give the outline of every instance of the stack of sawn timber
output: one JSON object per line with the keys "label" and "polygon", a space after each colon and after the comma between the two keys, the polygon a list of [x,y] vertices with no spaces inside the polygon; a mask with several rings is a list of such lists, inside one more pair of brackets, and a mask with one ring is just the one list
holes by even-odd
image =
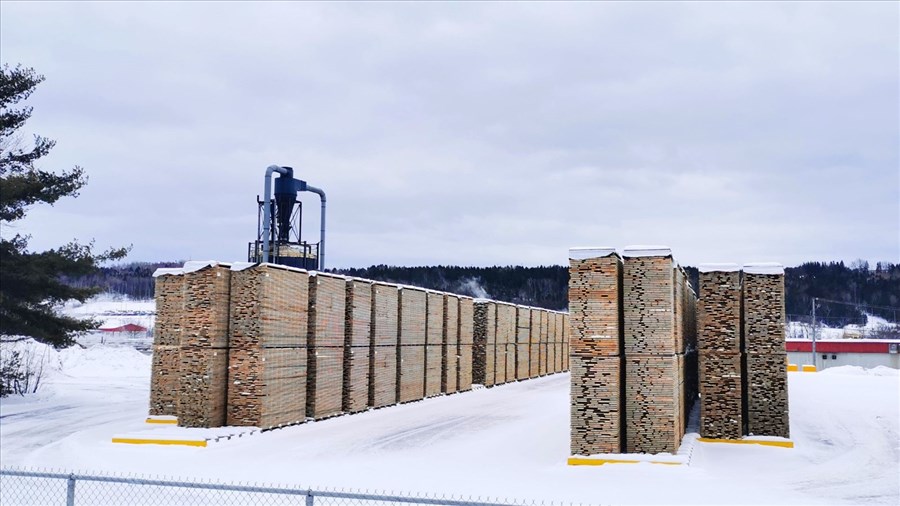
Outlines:
{"label": "stack of sawn timber", "polygon": [[676,453],[685,430],[685,392],[684,291],[688,283],[683,271],[675,265],[670,249],[663,247],[635,247],[624,249],[623,299],[624,304],[625,398],[626,422],[626,451],[630,453]]}
{"label": "stack of sawn timber", "polygon": [[784,326],[785,318],[784,275],[783,267],[778,264],[744,264],[743,290],[744,348],[746,367],[746,373],[747,434],[789,438],[789,422],[785,338]]}
{"label": "stack of sawn timber", "polygon": [[576,455],[588,455],[623,452],[625,431],[623,379],[624,374],[622,291],[623,262],[612,248],[575,248],[570,251],[569,292],[569,314],[571,375],[571,454]]}
{"label": "stack of sawn timber", "polygon": [[158,311],[161,327],[155,330],[154,351],[151,385],[151,414],[163,414],[177,416],[181,425],[188,427],[222,426],[226,421],[230,276],[229,266],[212,262],[188,262],[183,269],[160,269],[154,275],[157,279],[156,294],[160,297]]}
{"label": "stack of sawn timber", "polygon": [[307,272],[265,263],[232,272],[230,309],[231,317],[228,393],[227,425],[271,427],[302,422],[306,417],[307,373],[308,289],[309,277]]}
{"label": "stack of sawn timber", "polygon": [[[154,415],[176,415],[183,426],[212,427],[227,424],[271,428],[425,398],[427,396],[471,390],[475,361],[490,365],[490,380],[499,384],[530,376],[531,357],[548,357],[530,342],[534,338],[547,345],[548,313],[554,318],[557,335],[564,335],[565,315],[490,301],[479,301],[480,313],[485,319],[491,307],[491,320],[477,322],[473,298],[302,270],[273,264],[236,264],[232,266],[210,262],[190,262],[181,269],[161,269],[156,273],[158,317],[155,336],[149,412]],[[475,327],[482,331],[480,354],[475,351]],[[531,333],[534,322],[543,322],[543,332]],[[492,346],[488,363],[487,342]]]}
{"label": "stack of sawn timber", "polygon": [[742,378],[741,300],[742,294],[740,268],[735,264],[709,264],[699,266],[700,297],[698,306],[699,328],[698,346],[700,355],[699,366],[700,412],[700,432],[703,437],[726,439],[740,439],[744,433],[743,413],[744,409]]}
{"label": "stack of sawn timber", "polygon": [[319,273],[310,277],[309,284],[308,366],[307,397],[307,417],[318,419],[330,417],[341,413],[343,405],[344,352],[346,333],[346,311],[347,287],[345,278],[326,274]]}

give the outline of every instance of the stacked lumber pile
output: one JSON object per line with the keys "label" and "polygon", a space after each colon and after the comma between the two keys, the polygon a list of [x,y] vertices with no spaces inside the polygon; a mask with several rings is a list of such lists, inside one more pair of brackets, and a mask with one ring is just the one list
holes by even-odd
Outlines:
{"label": "stacked lumber pile", "polygon": [[493,387],[495,379],[496,353],[496,302],[480,299],[474,302],[474,323],[473,374],[473,383]]}
{"label": "stacked lumber pile", "polygon": [[744,268],[743,301],[744,327],[744,347],[746,362],[747,412],[747,430],[749,434],[770,436],[789,437],[789,423],[785,341],[784,330],[785,310],[783,266],[775,264],[746,264]]}
{"label": "stacked lumber pile", "polygon": [[685,281],[681,272],[675,265],[670,249],[662,247],[637,247],[624,249],[623,294],[624,310],[625,392],[626,428],[626,451],[630,453],[674,453],[680,445],[684,430],[684,347],[682,325],[681,308]]}
{"label": "stacked lumber pile", "polygon": [[726,439],[740,439],[743,435],[743,404],[741,338],[741,274],[738,265],[722,264],[700,265],[700,295],[698,311],[699,323],[698,345],[699,349],[700,432],[703,437]]}
{"label": "stacked lumber pile", "polygon": [[376,408],[396,404],[397,400],[399,309],[399,286],[377,282],[372,285],[371,331],[369,401],[369,406]]}
{"label": "stacked lumber pile", "polygon": [[432,397],[442,394],[443,361],[444,345],[444,330],[445,322],[444,307],[445,303],[444,294],[436,292],[427,292],[426,343],[424,389],[425,397]]}
{"label": "stacked lumber pile", "polygon": [[444,294],[444,323],[443,330],[441,391],[445,393],[454,393],[458,391],[459,349],[459,315],[460,301],[458,296],[450,294]]}
{"label": "stacked lumber pile", "polygon": [[207,262],[188,262],[183,269],[158,269],[156,292],[159,315],[155,335],[149,412],[155,415],[176,415],[185,427],[212,427],[227,424],[271,428],[404,402],[471,389],[475,374],[488,386],[561,370],[566,320],[563,314],[472,298],[297,269],[280,265],[243,263],[230,266]]}
{"label": "stacked lumber pile", "polygon": [[459,323],[458,346],[457,350],[458,358],[457,385],[460,392],[471,390],[473,382],[474,336],[475,332],[474,327],[475,316],[474,315],[474,299],[469,297],[459,296]]}
{"label": "stacked lumber pile", "polygon": [[549,314],[545,311],[540,311],[540,323],[538,341],[538,351],[539,355],[538,360],[538,375],[541,376],[548,374],[548,347],[549,325]]}
{"label": "stacked lumber pile", "polygon": [[179,342],[179,374],[180,378],[177,407],[177,415],[180,425],[187,427],[215,427],[224,425],[226,421],[228,360],[229,309],[231,271],[227,265],[213,264],[184,274],[182,326]]}
{"label": "stacked lumber pile", "polygon": [[371,364],[370,359],[373,345],[372,334],[373,283],[366,280],[348,279],[346,285],[344,356],[342,406],[343,412],[352,413],[366,410],[369,405],[370,375]]}
{"label": "stacked lumber pile", "polygon": [[501,384],[515,380],[515,371],[516,367],[515,358],[516,324],[516,306],[504,303],[497,303],[497,333],[496,340],[497,344],[496,353],[497,358],[496,369],[496,384]]}
{"label": "stacked lumber pile", "polygon": [[343,381],[346,304],[346,278],[319,273],[309,281],[308,367],[307,396],[307,417],[319,419],[341,414],[343,405]]}
{"label": "stacked lumber pile", "polygon": [[517,313],[516,354],[516,380],[522,380],[530,378],[529,363],[529,352],[530,338],[532,309],[527,307],[517,306]]}
{"label": "stacked lumber pile", "polygon": [[533,309],[531,317],[531,325],[529,337],[529,378],[536,378],[540,376],[540,338],[542,330],[541,325],[541,315],[544,311],[537,309]]}
{"label": "stacked lumber pile", "polygon": [[228,371],[227,425],[269,428],[304,421],[306,416],[308,295],[309,278],[307,272],[273,265],[261,265],[232,272],[230,306],[230,347]]}
{"label": "stacked lumber pile", "polygon": [[624,449],[624,417],[623,376],[622,279],[623,265],[619,256],[611,248],[570,249],[569,294],[569,311],[571,378],[571,451],[573,455],[592,455],[602,453],[621,453]]}
{"label": "stacked lumber pile", "polygon": [[427,308],[427,295],[425,290],[408,287],[402,287],[400,291],[400,326],[398,355],[399,359],[398,366],[397,394],[398,402],[404,403],[422,399],[425,394],[425,375]]}
{"label": "stacked lumber pile", "polygon": [[182,331],[184,276],[167,274],[156,278],[155,289],[156,311],[157,311],[152,352],[151,392],[149,411],[149,415],[177,416],[178,393],[180,386],[179,364],[180,336]]}

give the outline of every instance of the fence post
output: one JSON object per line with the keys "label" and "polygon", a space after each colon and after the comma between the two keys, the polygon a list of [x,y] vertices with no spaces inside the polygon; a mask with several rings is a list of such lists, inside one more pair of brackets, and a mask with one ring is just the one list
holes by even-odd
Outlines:
{"label": "fence post", "polygon": [[311,490],[310,489],[307,493],[306,498],[306,506],[314,506],[314,496]]}
{"label": "fence post", "polygon": [[75,482],[76,482],[74,473],[70,473],[67,480],[67,489],[66,506],[74,506],[75,502]]}

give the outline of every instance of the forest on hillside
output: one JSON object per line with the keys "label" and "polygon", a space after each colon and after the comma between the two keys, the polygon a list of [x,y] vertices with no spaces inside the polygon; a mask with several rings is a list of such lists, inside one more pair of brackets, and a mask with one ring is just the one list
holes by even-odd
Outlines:
{"label": "forest on hillside", "polygon": [[[817,320],[837,328],[850,323],[865,324],[865,311],[895,322],[900,316],[900,264],[880,262],[872,269],[865,261],[856,261],[849,265],[842,262],[809,262],[785,270],[786,310],[789,321],[809,321],[812,297],[817,298]],[[568,268],[563,266],[544,266],[534,267],[512,266],[477,267],[443,266],[408,267],[376,265],[364,268],[328,269],[333,273],[387,282],[405,284],[453,293],[557,310],[566,309],[567,303]],[[182,262],[159,262],[155,263],[132,263],[101,268],[101,272],[88,277],[64,280],[76,286],[101,286],[107,291],[141,299],[153,298],[153,271],[160,267],[179,267]],[[698,273],[694,267],[685,266],[693,285],[697,286]]]}

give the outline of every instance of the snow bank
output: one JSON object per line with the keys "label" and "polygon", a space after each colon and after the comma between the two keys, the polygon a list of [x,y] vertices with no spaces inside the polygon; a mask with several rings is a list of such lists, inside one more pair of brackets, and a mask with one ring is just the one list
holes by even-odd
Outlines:
{"label": "snow bank", "polygon": [[884,366],[878,366],[874,368],[868,369],[859,366],[847,365],[846,366],[832,367],[821,370],[818,374],[834,375],[857,376],[900,376],[900,370],[895,369]]}

